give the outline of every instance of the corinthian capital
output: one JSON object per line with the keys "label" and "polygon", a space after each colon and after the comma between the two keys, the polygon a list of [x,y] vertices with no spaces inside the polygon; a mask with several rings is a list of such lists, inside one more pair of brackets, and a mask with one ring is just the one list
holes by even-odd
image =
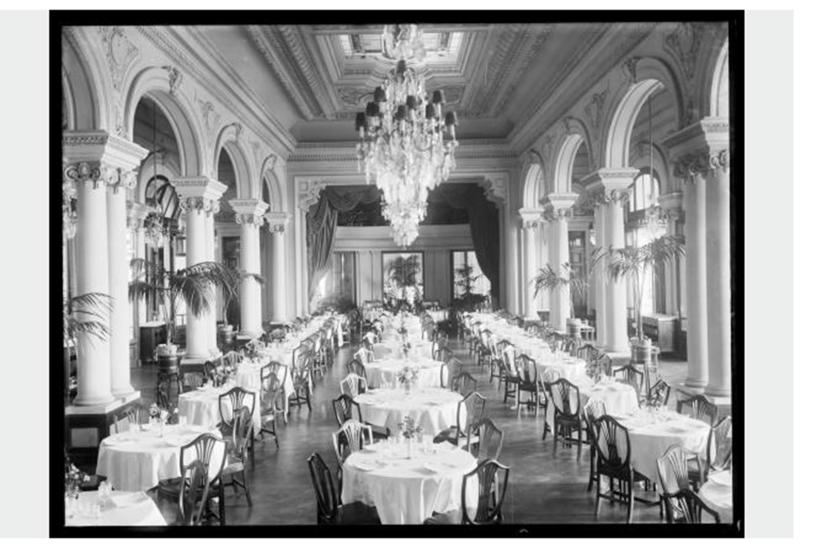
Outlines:
{"label": "corinthian capital", "polygon": [[268,204],[260,200],[254,199],[249,200],[230,200],[229,204],[235,212],[235,221],[239,224],[252,224],[256,227],[262,226],[264,221],[262,216],[268,207]]}
{"label": "corinthian capital", "polygon": [[272,212],[264,215],[264,217],[268,222],[268,229],[273,234],[277,233],[280,234],[284,233],[291,218],[291,214],[284,212]]}
{"label": "corinthian capital", "polygon": [[544,220],[542,209],[522,208],[518,211],[522,220],[523,228],[527,230],[536,229]]}

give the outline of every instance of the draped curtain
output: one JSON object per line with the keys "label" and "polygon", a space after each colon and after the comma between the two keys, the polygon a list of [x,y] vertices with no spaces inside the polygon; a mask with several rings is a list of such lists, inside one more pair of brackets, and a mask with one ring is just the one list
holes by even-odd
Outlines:
{"label": "draped curtain", "polygon": [[369,203],[381,200],[378,187],[365,187],[361,189],[326,187],[321,193],[318,202],[310,207],[307,215],[307,241],[309,260],[309,286],[312,298],[319,286],[319,282],[328,271],[330,267],[331,251],[333,246],[337,223],[338,213],[353,210],[360,202]]}
{"label": "draped curtain", "polygon": [[[500,290],[499,276],[500,258],[498,214],[496,206],[485,198],[484,190],[478,184],[442,184],[428,196],[431,202],[441,201],[453,208],[467,210],[471,234],[478,263],[483,273],[490,280],[492,297],[498,302]],[[327,187],[321,192],[319,201],[310,207],[307,215],[307,240],[309,260],[309,284],[312,298],[319,285],[319,282],[329,269],[337,222],[338,213],[353,210],[359,203],[371,203],[380,200],[380,191],[375,185],[353,190],[349,187]]]}

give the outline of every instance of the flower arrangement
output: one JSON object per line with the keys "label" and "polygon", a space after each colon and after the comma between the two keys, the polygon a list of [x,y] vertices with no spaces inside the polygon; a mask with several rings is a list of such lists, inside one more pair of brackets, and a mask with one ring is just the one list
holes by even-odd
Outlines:
{"label": "flower arrangement", "polygon": [[402,420],[399,424],[399,431],[404,438],[408,440],[422,433],[424,429],[420,426],[415,424],[415,422],[413,418],[409,416],[404,416]]}
{"label": "flower arrangement", "polygon": [[78,498],[81,484],[90,480],[89,476],[81,471],[72,463],[67,458],[65,465],[65,493],[67,497],[73,499]]}
{"label": "flower arrangement", "polygon": [[245,352],[248,358],[255,360],[261,360],[267,358],[266,349],[266,345],[260,339],[255,339],[246,344],[245,348]]}
{"label": "flower arrangement", "polygon": [[417,381],[419,373],[419,368],[409,366],[405,366],[398,374],[398,381],[405,387],[406,391],[410,391],[411,385]]}

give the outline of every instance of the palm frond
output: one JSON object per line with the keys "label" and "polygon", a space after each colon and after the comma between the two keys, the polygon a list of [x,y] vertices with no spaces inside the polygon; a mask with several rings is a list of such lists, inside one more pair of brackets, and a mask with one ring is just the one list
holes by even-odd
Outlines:
{"label": "palm frond", "polygon": [[74,340],[78,334],[83,333],[90,334],[102,340],[107,340],[109,333],[109,314],[112,308],[112,298],[105,293],[91,292],[75,296],[64,302],[63,313],[64,341]]}
{"label": "palm frond", "polygon": [[169,276],[169,286],[175,301],[179,298],[183,299],[188,309],[196,316],[200,316],[207,312],[211,309],[211,304],[214,288],[229,294],[233,291],[234,282],[235,278],[224,264],[211,261],[205,261],[180,270]]}

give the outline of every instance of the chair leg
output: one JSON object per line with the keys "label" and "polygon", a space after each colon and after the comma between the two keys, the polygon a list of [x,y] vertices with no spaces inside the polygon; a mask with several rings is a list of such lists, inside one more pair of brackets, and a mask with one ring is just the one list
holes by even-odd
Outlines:
{"label": "chair leg", "polygon": [[224,485],[222,481],[220,481],[219,485],[218,506],[219,520],[221,526],[225,526],[225,504]]}
{"label": "chair leg", "polygon": [[250,488],[246,478],[245,470],[243,470],[242,473],[243,483],[243,487],[247,501],[248,505],[252,507],[252,502],[250,492]]}
{"label": "chair leg", "polygon": [[628,511],[627,522],[629,525],[632,521],[634,504],[633,482],[629,482],[628,489]]}
{"label": "chair leg", "polygon": [[581,458],[582,440],[582,429],[580,424],[578,429],[577,450],[577,460],[578,462]]}
{"label": "chair leg", "polygon": [[556,456],[556,452],[558,443],[558,436],[560,428],[559,426],[555,425],[554,430],[553,436],[554,444],[553,451],[553,455]]}
{"label": "chair leg", "polygon": [[595,517],[599,516],[600,507],[601,499],[601,475],[597,473],[596,484],[596,494],[595,513]]}

